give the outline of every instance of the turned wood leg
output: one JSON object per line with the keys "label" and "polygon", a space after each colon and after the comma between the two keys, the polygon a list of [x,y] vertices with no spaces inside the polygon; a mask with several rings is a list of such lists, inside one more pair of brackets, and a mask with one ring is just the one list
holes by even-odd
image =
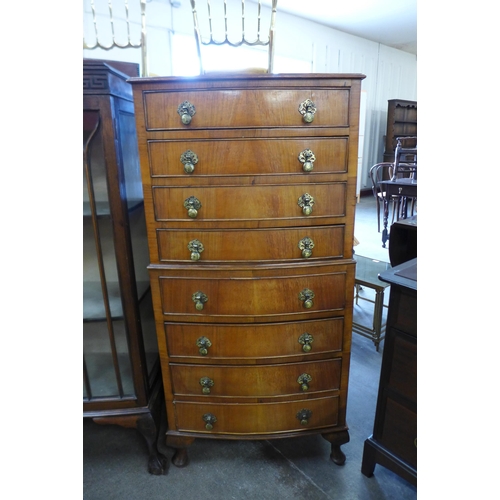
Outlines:
{"label": "turned wood leg", "polygon": [[174,448],[175,451],[172,460],[173,465],[179,468],[185,467],[189,464],[189,460],[187,448],[194,442],[194,438],[190,437],[171,436],[167,435],[166,440],[166,445],[169,447]]}
{"label": "turned wood leg", "polygon": [[145,413],[139,415],[98,417],[92,418],[95,423],[103,425],[118,425],[127,428],[136,428],[145,439],[148,447],[149,456],[148,463],[148,472],[155,475],[160,475],[165,473],[167,469],[167,459],[157,451],[157,447],[158,429],[155,421],[151,413]]}
{"label": "turned wood leg", "polygon": [[350,439],[349,434],[347,430],[333,433],[322,434],[322,437],[331,443],[331,453],[330,457],[333,462],[338,465],[344,465],[346,458],[345,454],[341,451],[341,445],[348,443]]}
{"label": "turned wood leg", "polygon": [[386,249],[386,243],[389,238],[387,226],[388,226],[389,205],[387,200],[385,198],[383,201],[383,206],[384,210],[383,215],[383,221],[382,242],[382,247]]}

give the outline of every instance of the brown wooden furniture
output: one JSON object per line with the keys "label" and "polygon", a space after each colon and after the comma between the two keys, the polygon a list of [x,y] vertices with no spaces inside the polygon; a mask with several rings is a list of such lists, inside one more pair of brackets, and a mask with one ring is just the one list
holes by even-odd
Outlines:
{"label": "brown wooden furniture", "polygon": [[[417,136],[417,102],[413,101],[397,99],[388,100],[387,127],[385,138],[385,148],[383,158],[383,162],[394,162],[395,156],[395,152],[398,137]],[[405,146],[409,148],[416,147],[416,139],[413,141],[409,140],[405,141]]]}
{"label": "brown wooden furniture", "polygon": [[131,87],[126,81],[130,75],[137,75],[137,65],[89,59],[84,59],[83,66],[83,324],[84,383],[83,416],[101,424],[113,424],[137,428],[145,438],[149,449],[149,472],[159,475],[165,471],[166,459],[157,453],[158,418],[162,402],[161,379],[150,288],[146,267],[149,260],[148,255],[143,201]]}
{"label": "brown wooden furniture", "polygon": [[399,220],[391,225],[389,237],[389,256],[391,264],[393,267],[417,257],[417,215]]}
{"label": "brown wooden furniture", "polygon": [[365,441],[362,464],[362,473],[369,477],[373,475],[376,464],[380,464],[416,485],[417,479],[417,259],[413,259],[380,274],[380,279],[391,285],[386,333],[373,434]]}
{"label": "brown wooden furniture", "polygon": [[179,467],[188,464],[187,448],[195,438],[272,439],[319,433],[332,444],[331,460],[340,464],[346,460],[340,446],[349,441],[346,410],[351,339],[354,278],[353,241],[360,88],[363,75],[323,75],[215,74],[192,78],[168,77],[130,80],[133,86],[151,258],[150,273],[168,417],[167,445],[177,449],[172,461]]}

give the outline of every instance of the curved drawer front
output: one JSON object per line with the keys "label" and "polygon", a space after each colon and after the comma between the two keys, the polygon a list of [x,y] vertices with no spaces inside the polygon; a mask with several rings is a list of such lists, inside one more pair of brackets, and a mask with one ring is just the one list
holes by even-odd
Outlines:
{"label": "curved drawer front", "polygon": [[335,226],[299,228],[286,228],[279,231],[272,229],[224,230],[202,230],[194,231],[157,229],[158,253],[160,262],[179,261],[196,261],[201,262],[220,261],[229,262],[233,261],[252,262],[298,260],[308,260],[343,257],[345,226]]}
{"label": "curved drawer front", "polygon": [[[348,139],[344,137],[324,137],[326,138],[268,139],[198,140],[158,141],[152,140],[148,142],[151,177],[174,176],[188,177],[211,176],[289,174],[305,175],[304,165],[307,160],[312,164],[311,173],[341,173],[347,171],[347,157]],[[186,172],[185,165],[193,165],[193,170]]]}
{"label": "curved drawer front", "polygon": [[[245,221],[272,220],[279,224],[280,219],[299,221],[309,225],[310,221],[330,217],[344,217],[346,210],[346,182],[337,183],[318,183],[286,185],[220,186],[165,187],[156,185],[152,190],[155,209],[155,220],[160,221],[188,221],[195,224],[207,221],[215,222],[234,221],[241,222]],[[193,196],[197,200],[195,217],[189,216],[186,200],[193,200]],[[299,204],[305,194],[306,204],[313,209],[309,215],[304,214],[304,208]],[[312,197],[312,203],[306,201]]]}
{"label": "curved drawer front", "polygon": [[[204,317],[238,318],[242,319],[254,316],[264,316],[275,317],[279,320],[280,315],[339,311],[344,309],[346,302],[346,272],[339,271],[328,274],[282,276],[270,277],[231,277],[223,278],[217,275],[206,277],[181,278],[160,276],[159,281],[163,315],[194,315]],[[309,308],[306,303],[308,293],[304,294],[305,289],[313,292],[312,304]]]}
{"label": "curved drawer front", "polygon": [[209,324],[165,323],[165,332],[170,360],[180,361],[191,358],[209,363],[212,360],[221,360],[242,359],[251,360],[274,357],[295,356],[312,355],[342,351],[342,340],[344,325],[343,317],[324,320],[250,325],[234,324],[213,325]]}
{"label": "curved drawer front", "polygon": [[[297,127],[349,127],[349,103],[350,89],[345,89],[310,90],[278,89],[224,89],[201,92],[195,91],[145,91],[143,95],[145,106],[145,123],[147,131],[162,130],[180,130],[243,128]],[[316,108],[313,123],[306,123],[298,107],[308,99],[314,102]],[[189,124],[184,125],[178,112],[179,105],[186,101],[194,106],[195,112]]]}
{"label": "curved drawer front", "polygon": [[[175,406],[177,429],[179,431],[213,434],[224,434],[253,435],[303,431],[334,426],[338,424],[338,412],[339,402],[338,397],[321,398],[277,403],[250,403],[228,404],[175,402]],[[212,429],[207,429],[205,415],[213,415],[216,420],[212,425]],[[299,419],[304,416],[303,410],[310,411],[308,420]]]}
{"label": "curved drawer front", "polygon": [[337,358],[324,361],[320,361],[274,365],[244,366],[225,366],[182,364],[170,363],[174,394],[178,396],[182,395],[212,397],[267,397],[289,395],[294,395],[339,389],[342,360]]}

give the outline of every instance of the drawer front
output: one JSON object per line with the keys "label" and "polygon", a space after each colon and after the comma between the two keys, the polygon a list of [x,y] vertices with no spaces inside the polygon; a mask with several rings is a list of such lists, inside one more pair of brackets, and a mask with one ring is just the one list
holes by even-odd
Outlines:
{"label": "drawer front", "polygon": [[[156,221],[188,221],[194,225],[203,225],[203,222],[216,222],[235,221],[239,223],[246,221],[273,221],[278,227],[283,219],[283,224],[292,222],[297,225],[303,225],[329,217],[344,217],[346,212],[346,182],[333,183],[285,185],[233,186],[152,187]],[[196,214],[189,215],[185,203],[193,197],[200,203],[191,205],[198,210]],[[303,208],[299,201],[304,195],[310,195],[312,201],[307,196]],[[309,215],[304,215],[304,207],[309,207],[313,210]]]}
{"label": "drawer front", "polygon": [[[324,137],[326,138],[268,139],[199,140],[171,141],[156,141],[152,140],[148,142],[151,177],[219,176],[287,174],[305,175],[304,162],[313,159],[311,173],[341,173],[347,171],[347,159],[348,139],[344,137]],[[191,173],[189,164],[194,167]],[[309,151],[314,155],[312,158]]]}
{"label": "drawer front", "polygon": [[388,379],[388,389],[395,391],[410,401],[416,403],[417,401],[417,349],[416,338],[401,333],[394,329],[394,343],[391,368]]}
{"label": "drawer front", "polygon": [[[225,89],[206,91],[147,91],[143,94],[145,109],[145,122],[147,131],[162,130],[181,130],[271,127],[349,127],[349,105],[350,89],[298,89]],[[298,107],[308,99],[314,102],[316,108],[313,123],[306,123]],[[178,112],[179,105],[186,101],[193,105],[195,112],[189,124],[184,125]]]}
{"label": "drawer front", "polygon": [[[160,276],[159,283],[163,315],[194,315],[203,318],[218,317],[222,320],[241,319],[259,316],[279,319],[279,315],[342,311],[346,304],[346,272],[338,272],[329,274],[268,277],[232,277],[222,278],[216,275],[210,278],[195,277],[191,278],[181,278]],[[307,308],[308,290],[314,293],[311,306]]]}
{"label": "drawer front", "polygon": [[201,262],[222,261],[227,262],[252,262],[298,260],[308,260],[343,257],[345,226],[340,225],[334,226],[283,229],[279,231],[274,229],[224,230],[199,230],[195,231],[157,229],[158,253],[160,262],[179,261],[189,262],[193,260]]}
{"label": "drawer front", "polygon": [[227,324],[215,325],[209,324],[165,323],[165,331],[167,342],[169,358],[174,361],[180,361],[186,358],[192,358],[209,363],[212,360],[251,360],[276,357],[315,355],[342,351],[342,341],[344,326],[344,320],[342,316],[334,319],[285,323],[259,324],[255,325]]}
{"label": "drawer front", "polygon": [[332,360],[276,365],[242,366],[224,366],[181,364],[170,363],[170,368],[173,386],[174,395],[214,397],[265,397],[294,395],[339,389],[342,359],[330,359]]}
{"label": "drawer front", "polygon": [[384,446],[415,468],[417,467],[417,448],[416,444],[417,434],[417,414],[407,408],[388,398],[386,402],[386,406],[381,437],[376,439]]}
{"label": "drawer front", "polygon": [[[175,402],[175,416],[178,431],[197,432],[212,435],[222,434],[253,435],[303,431],[329,427],[337,425],[339,402],[338,396],[314,399],[276,403],[248,403],[230,404]],[[207,429],[206,422],[203,417],[208,414],[215,416],[216,420],[212,425],[212,429]],[[311,412],[309,418],[301,424],[300,413],[303,409]]]}

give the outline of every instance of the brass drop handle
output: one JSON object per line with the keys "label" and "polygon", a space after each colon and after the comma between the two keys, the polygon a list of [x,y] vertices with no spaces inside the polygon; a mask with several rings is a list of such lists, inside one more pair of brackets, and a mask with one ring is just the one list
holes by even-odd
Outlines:
{"label": "brass drop handle", "polygon": [[302,409],[296,414],[296,418],[300,421],[301,425],[307,425],[312,415],[312,411],[308,409]]}
{"label": "brass drop handle", "polygon": [[312,348],[311,344],[312,344],[314,340],[312,335],[306,332],[302,334],[301,334],[298,340],[298,343],[302,345],[302,350],[305,352],[310,352]]}
{"label": "brass drop handle", "polygon": [[309,172],[313,170],[314,166],[313,164],[316,159],[314,154],[310,149],[306,149],[299,153],[298,158],[299,160],[302,164],[302,168],[304,172]]}
{"label": "brass drop handle", "polygon": [[190,103],[190,102],[186,100],[186,101],[182,102],[178,107],[177,112],[180,115],[182,123],[185,125],[189,125],[192,119],[192,118],[196,112],[195,106]]}
{"label": "brass drop handle", "polygon": [[301,103],[300,104],[298,110],[301,115],[302,115],[304,122],[309,123],[313,122],[315,113],[317,109],[315,104],[311,99],[307,99]]}
{"label": "brass drop handle", "polygon": [[192,295],[192,299],[195,304],[196,309],[199,311],[203,310],[204,306],[204,304],[208,301],[208,297],[202,292],[201,291],[197,291]]}
{"label": "brass drop handle", "polygon": [[313,210],[313,206],[315,202],[313,197],[309,194],[305,192],[298,200],[298,204],[302,209],[303,214],[307,216],[311,214]]}
{"label": "brass drop handle", "polygon": [[195,197],[193,196],[189,196],[184,202],[184,206],[187,210],[188,212],[188,216],[191,218],[196,218],[198,214],[198,212],[202,206],[201,202]]}
{"label": "brass drop handle", "polygon": [[213,429],[213,425],[217,422],[217,418],[213,414],[209,413],[205,413],[202,418],[205,423],[205,427],[207,430],[211,430]]}
{"label": "brass drop handle", "polygon": [[303,302],[303,306],[307,309],[311,308],[313,305],[313,300],[312,300],[315,296],[314,292],[311,290],[306,288],[302,290],[299,294],[299,299]]}
{"label": "brass drop handle", "polygon": [[201,254],[204,250],[204,246],[203,245],[199,240],[195,239],[189,242],[187,246],[188,249],[191,253],[190,257],[192,261],[197,261],[201,258]]}
{"label": "brass drop handle", "polygon": [[212,345],[211,341],[207,338],[207,337],[203,336],[199,338],[198,338],[196,342],[197,347],[199,348],[199,352],[202,356],[206,356],[208,354],[208,350]]}
{"label": "brass drop handle", "polygon": [[184,171],[188,174],[190,174],[194,172],[195,168],[195,166],[198,162],[198,158],[196,154],[192,151],[188,149],[183,153],[181,154],[180,159],[181,163],[183,163],[184,167]]}
{"label": "brass drop handle", "polygon": [[304,237],[304,238],[300,240],[298,244],[298,248],[302,251],[302,257],[304,258],[308,258],[312,256],[312,250],[314,247],[314,243],[312,239],[308,237]]}
{"label": "brass drop handle", "polygon": [[301,387],[302,392],[303,391],[307,391],[309,388],[309,384],[312,380],[312,378],[309,374],[305,373],[303,373],[298,377],[297,382]]}
{"label": "brass drop handle", "polygon": [[202,393],[205,394],[210,394],[211,390],[209,389],[214,386],[214,381],[208,377],[202,377],[199,382],[202,387]]}

